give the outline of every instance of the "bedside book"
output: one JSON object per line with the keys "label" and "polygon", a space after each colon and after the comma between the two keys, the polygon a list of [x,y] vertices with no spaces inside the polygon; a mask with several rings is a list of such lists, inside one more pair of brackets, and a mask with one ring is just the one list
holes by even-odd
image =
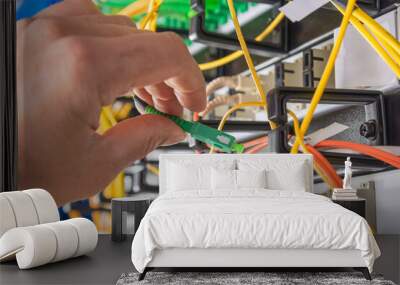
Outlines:
{"label": "bedside book", "polygon": [[332,195],[332,199],[335,200],[354,200],[358,199],[357,192],[357,190],[355,189],[343,189],[335,188]]}

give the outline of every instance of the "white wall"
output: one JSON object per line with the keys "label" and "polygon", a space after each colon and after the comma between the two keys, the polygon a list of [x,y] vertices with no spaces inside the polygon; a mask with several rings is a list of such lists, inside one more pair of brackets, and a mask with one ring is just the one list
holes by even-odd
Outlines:
{"label": "white wall", "polygon": [[[353,188],[358,188],[361,184],[370,181],[375,181],[376,201],[377,232],[380,234],[400,234],[400,170],[395,170],[364,176],[354,177],[352,181]],[[321,183],[321,184],[314,185],[314,193],[323,193],[327,191],[326,185]]]}

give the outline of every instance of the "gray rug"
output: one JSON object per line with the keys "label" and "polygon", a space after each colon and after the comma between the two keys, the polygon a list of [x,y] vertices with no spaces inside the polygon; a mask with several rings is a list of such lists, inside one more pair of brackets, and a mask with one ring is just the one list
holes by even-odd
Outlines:
{"label": "gray rug", "polygon": [[357,272],[267,272],[203,272],[148,272],[144,280],[138,282],[138,273],[132,273],[122,274],[116,285],[132,285],[141,284],[139,285],[153,284],[164,285],[162,284],[175,285],[200,284],[225,285],[244,285],[248,284],[283,285],[311,284],[344,285],[372,284],[375,285],[396,285],[391,281],[384,280],[382,276],[378,275],[372,275],[373,281],[366,280],[361,273]]}

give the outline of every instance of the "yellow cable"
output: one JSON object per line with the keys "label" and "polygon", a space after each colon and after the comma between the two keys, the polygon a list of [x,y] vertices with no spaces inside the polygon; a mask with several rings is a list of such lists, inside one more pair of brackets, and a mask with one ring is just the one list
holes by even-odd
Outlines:
{"label": "yellow cable", "polygon": [[[245,58],[249,69],[251,73],[252,77],[261,100],[264,105],[265,110],[267,113],[267,106],[266,95],[258,75],[254,66],[254,64],[248,50],[247,45],[243,36],[239,22],[236,13],[234,5],[233,0],[227,0],[229,9],[231,14],[231,16],[235,29],[237,36],[239,42]],[[269,123],[272,129],[276,129],[276,124],[271,121]]]}
{"label": "yellow cable", "polygon": [[[162,1],[158,1],[156,4],[155,2],[153,7],[141,21],[139,25],[139,29],[148,29],[153,31],[155,31],[156,25],[154,25],[153,21],[156,21],[158,16],[158,10],[160,6],[162,3]],[[153,29],[154,26],[154,30]]]}
{"label": "yellow cable", "polygon": [[[246,107],[264,107],[265,105],[265,103],[261,102],[244,102],[235,105],[228,110],[224,115],[219,124],[218,129],[219,131],[223,130],[225,124],[231,114],[239,109]],[[211,147],[210,150],[210,154],[214,152],[214,147]]]}
{"label": "yellow cable", "polygon": [[[299,137],[300,139],[300,144],[303,150],[303,152],[307,152],[307,150],[304,143],[304,138],[300,131],[300,126],[299,121],[297,117],[293,111],[289,110],[287,110],[288,115],[293,119],[293,123],[295,132],[296,138]],[[293,148],[291,151],[291,154],[294,154]]]}
{"label": "yellow cable", "polygon": [[[357,0],[349,0],[343,18],[339,31],[337,39],[334,45],[323,73],[312,99],[310,105],[301,125],[301,131],[300,129],[301,136],[305,135],[312,120],[314,112],[320,100],[324,93],[327,84],[335,64],[336,59],[341,47],[349,22],[352,12]],[[297,153],[301,141],[301,137],[300,137],[296,136],[296,140],[292,148],[292,153]]]}
{"label": "yellow cable", "polygon": [[[243,52],[241,50],[230,53],[229,55],[228,55],[216,60],[205,63],[203,63],[199,64],[199,68],[203,71],[213,69],[224,65],[236,60],[242,56],[243,56]],[[266,38],[282,21],[285,17],[284,13],[280,12],[277,16],[254,40],[259,42]]]}
{"label": "yellow cable", "polygon": [[159,168],[158,168],[152,164],[148,163],[147,162],[146,167],[151,173],[152,173],[158,176],[159,174]]}
{"label": "yellow cable", "polygon": [[97,133],[100,134],[104,134],[108,129],[112,127],[111,124],[105,115],[104,112],[101,112],[99,120],[99,126],[97,130]]}
{"label": "yellow cable", "polygon": [[154,12],[153,18],[152,19],[150,23],[150,30],[154,32],[157,30],[157,26],[158,12]]}
{"label": "yellow cable", "polygon": [[117,123],[117,121],[114,116],[112,112],[111,106],[107,106],[102,108],[102,111],[107,119],[108,119],[111,124],[111,126],[115,126]]}
{"label": "yellow cable", "polygon": [[361,9],[357,7],[357,8],[354,9],[353,14],[356,18],[366,25],[375,35],[379,34],[382,39],[383,40],[389,45],[399,54],[400,54],[400,42],[392,35],[371,17]]}
{"label": "yellow cable", "polygon": [[158,16],[158,10],[161,4],[162,4],[162,0],[156,3],[154,0],[150,0],[148,7],[148,11],[146,16],[144,20],[142,20],[142,22],[144,21],[144,24],[141,23],[140,28],[142,29],[146,29],[151,31],[155,31],[156,29],[156,23]]}
{"label": "yellow cable", "polygon": [[243,55],[243,53],[240,49],[240,51],[236,51],[228,55],[223,57],[216,60],[211,61],[206,63],[203,63],[199,64],[199,68],[203,71],[213,69],[222,66],[231,62],[239,58]]}
{"label": "yellow cable", "polygon": [[[146,13],[149,4],[149,0],[138,0],[127,6],[120,11],[119,12],[118,14],[130,17],[141,14]],[[159,0],[155,0],[156,4],[160,1]]]}
{"label": "yellow cable", "polygon": [[374,35],[376,38],[386,50],[389,54],[394,60],[396,63],[400,63],[400,54],[395,51],[392,47],[393,46],[388,45],[384,40],[380,34],[374,34]]}
{"label": "yellow cable", "polygon": [[128,103],[125,103],[118,111],[115,115],[115,118],[119,121],[120,121],[127,118],[133,107],[132,104]]}
{"label": "yellow cable", "polygon": [[[300,130],[299,121],[296,115],[293,111],[289,110],[287,110],[288,115],[293,119],[293,123],[296,137],[296,139],[299,135],[300,139],[300,144],[304,153],[309,153],[305,144],[304,143],[304,139],[301,134]],[[330,179],[318,164],[314,161],[313,166],[314,166],[314,170],[318,173],[321,178],[331,189],[335,188],[334,182]]]}
{"label": "yellow cable", "polygon": [[[356,18],[353,15],[350,19],[351,24],[352,24],[365,39],[375,50],[378,54],[392,70],[399,79],[400,77],[400,67],[393,59],[397,60],[398,63],[400,63],[400,58],[389,45],[385,48],[389,48],[388,51],[392,51],[393,60],[388,53],[370,33],[360,21]],[[333,5],[344,15],[344,9],[339,5],[333,1]]]}
{"label": "yellow cable", "polygon": [[260,34],[255,37],[255,41],[259,42],[261,41],[270,35],[285,18],[285,14],[283,12],[279,12],[279,13],[274,19]]}

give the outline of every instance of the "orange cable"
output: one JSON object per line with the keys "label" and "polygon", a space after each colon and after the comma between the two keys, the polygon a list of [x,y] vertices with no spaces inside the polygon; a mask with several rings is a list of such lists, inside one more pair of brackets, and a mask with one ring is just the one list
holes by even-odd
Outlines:
{"label": "orange cable", "polygon": [[247,148],[257,145],[257,144],[266,143],[268,142],[268,138],[267,136],[263,136],[263,137],[258,138],[247,141],[242,143],[243,144],[245,148]]}
{"label": "orange cable", "polygon": [[345,141],[329,140],[325,140],[315,145],[315,148],[341,148],[353,150],[362,154],[370,156],[387,163],[395,167],[400,169],[400,158],[388,152],[370,146],[357,143],[349,142]]}
{"label": "orange cable", "polygon": [[246,154],[251,154],[256,153],[260,151],[266,147],[267,147],[268,144],[266,143],[262,143],[257,145],[249,149],[244,152]]}
{"label": "orange cable", "polygon": [[336,188],[341,188],[342,186],[342,180],[338,175],[336,171],[333,167],[331,163],[320,153],[317,149],[310,145],[306,145],[307,151],[311,154],[313,155],[314,159],[317,163],[317,164],[322,171],[324,171],[327,177],[331,182],[332,180],[332,185]]}

